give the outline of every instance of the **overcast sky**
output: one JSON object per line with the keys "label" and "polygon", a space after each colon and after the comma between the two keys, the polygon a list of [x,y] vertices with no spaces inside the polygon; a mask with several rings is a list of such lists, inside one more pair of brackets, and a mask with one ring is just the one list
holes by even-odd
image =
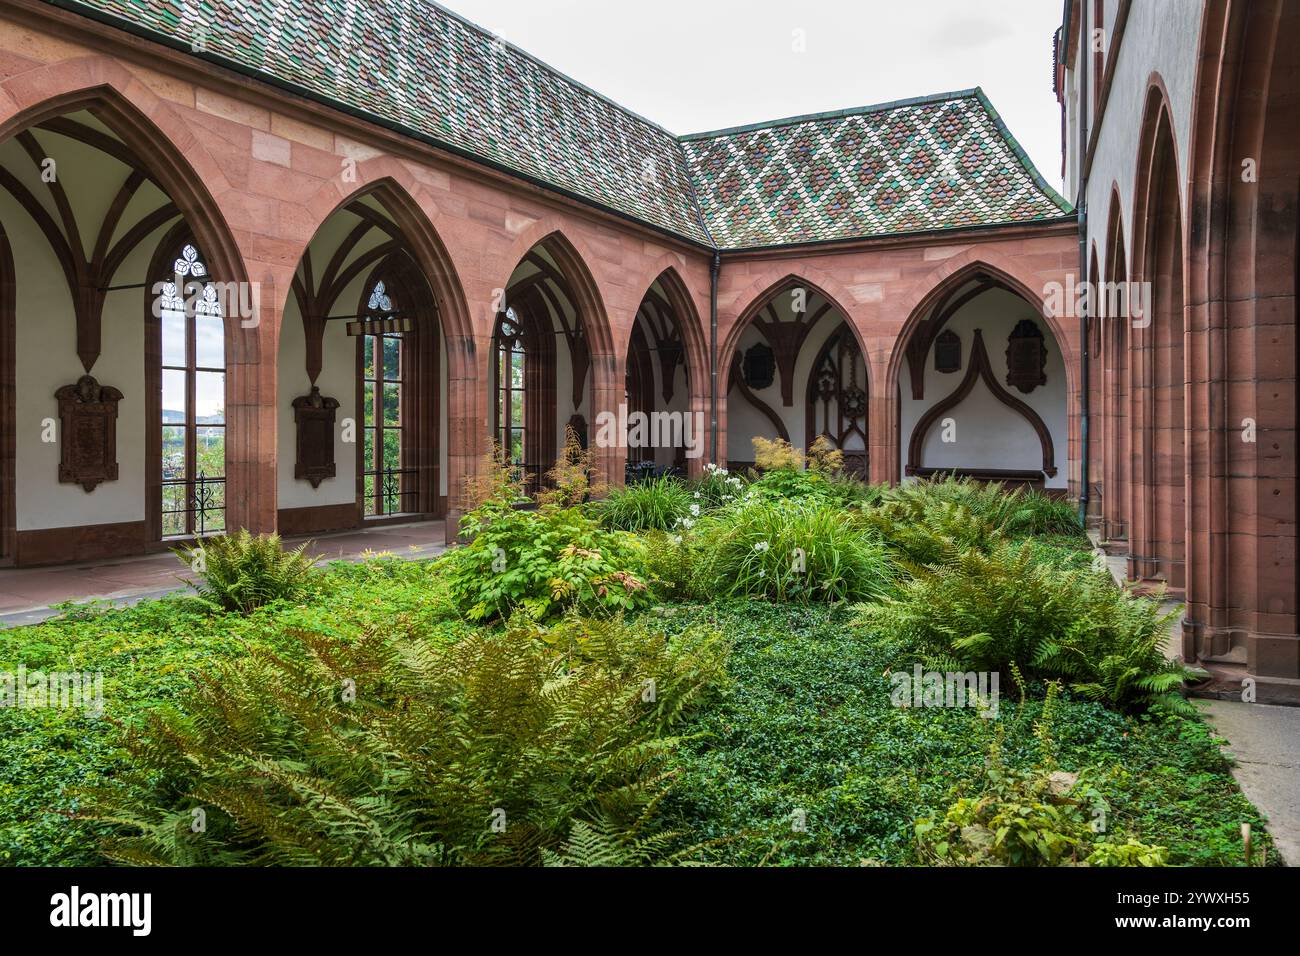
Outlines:
{"label": "overcast sky", "polygon": [[446,6],[624,106],[680,134],[981,86],[1049,183],[1060,188],[1060,112],[1051,88],[1051,40],[1063,12],[1060,0],[630,0],[440,0]]}

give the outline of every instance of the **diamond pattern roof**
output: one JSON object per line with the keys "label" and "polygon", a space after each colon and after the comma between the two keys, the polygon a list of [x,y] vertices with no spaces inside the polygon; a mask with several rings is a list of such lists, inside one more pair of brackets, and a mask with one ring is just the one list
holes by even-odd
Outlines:
{"label": "diamond pattern roof", "polygon": [[1070,207],[1043,181],[979,89],[952,94],[686,137],[682,141],[696,179],[698,199],[715,242],[729,248],[834,240],[1056,218],[1068,212]]}
{"label": "diamond pattern roof", "polygon": [[517,48],[426,0],[53,0],[51,2],[261,77],[700,244],[732,249],[1055,218],[1070,208],[1044,183],[979,91],[679,138],[549,67]]}

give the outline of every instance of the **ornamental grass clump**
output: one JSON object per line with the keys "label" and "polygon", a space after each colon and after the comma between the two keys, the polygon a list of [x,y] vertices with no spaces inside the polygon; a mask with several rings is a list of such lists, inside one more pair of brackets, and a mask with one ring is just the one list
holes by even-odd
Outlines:
{"label": "ornamental grass clump", "polygon": [[594,513],[605,528],[625,531],[674,530],[683,518],[700,515],[701,505],[684,483],[674,478],[665,476],[611,490],[609,496],[594,506]]}
{"label": "ornamental grass clump", "polygon": [[849,600],[874,600],[890,592],[894,571],[886,549],[856,516],[829,503],[816,500],[775,500],[752,495],[710,516],[694,530],[701,553],[699,575],[711,595],[765,597],[775,601],[830,603]]}

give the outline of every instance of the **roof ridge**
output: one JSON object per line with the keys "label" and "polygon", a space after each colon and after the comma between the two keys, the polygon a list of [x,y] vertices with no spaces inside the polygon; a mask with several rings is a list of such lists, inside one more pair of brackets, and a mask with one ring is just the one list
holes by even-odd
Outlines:
{"label": "roof ridge", "polygon": [[961,90],[931,94],[863,106],[800,115],[684,135],[676,137],[682,142],[713,138],[810,122],[815,122],[867,114],[911,106],[973,97],[980,92],[979,86]]}

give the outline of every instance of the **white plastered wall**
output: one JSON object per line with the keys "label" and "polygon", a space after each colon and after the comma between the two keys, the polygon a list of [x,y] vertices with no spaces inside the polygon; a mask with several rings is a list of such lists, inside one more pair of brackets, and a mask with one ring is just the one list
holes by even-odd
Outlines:
{"label": "white plastered wall", "polygon": [[[33,219],[7,191],[0,191],[0,213],[13,251],[15,279],[16,424],[15,505],[18,531],[142,521],[145,517],[146,437],[145,408],[145,288],[120,290],[106,294],[102,315],[101,352],[91,372],[102,385],[115,387],[123,393],[116,422],[118,479],[101,483],[89,494],[80,485],[57,482],[61,441],[45,442],[51,420],[57,435],[58,413],[55,390],[76,381],[85,372],[76,353],[76,322],[70,293],[57,255]],[[93,243],[105,213],[126,174],[126,167],[99,151],[54,134],[38,131],[36,138],[57,163],[57,174],[66,192],[85,244]],[[58,219],[48,192],[22,148],[13,139],[0,148],[0,160]],[[109,283],[123,285],[145,282],[150,260],[168,226],[164,226],[138,244]],[[146,182],[127,206],[114,239],[167,200],[155,186]]]}
{"label": "white plastered wall", "polygon": [[[1063,489],[1068,486],[1067,449],[1068,436],[1066,375],[1062,355],[1049,326],[1026,301],[1011,293],[995,289],[976,297],[956,312],[945,327],[957,333],[962,342],[962,368],[954,374],[935,371],[933,344],[926,358],[924,400],[912,399],[910,371],[905,362],[900,373],[900,475],[905,473],[909,444],[916,425],[930,408],[940,403],[960,385],[970,366],[975,329],[980,329],[996,381],[1005,390],[1034,409],[1049,430],[1054,446],[1057,475],[1045,480],[1045,487]],[[1036,431],[1023,416],[997,399],[980,378],[969,395],[943,417],[953,420],[955,442],[945,442],[941,421],[930,428],[922,448],[921,466],[1005,470],[1042,470],[1042,447]],[[1024,318],[1033,319],[1043,333],[1047,350],[1046,371],[1047,383],[1026,394],[1006,385],[1007,366],[1006,351],[1008,338],[1017,323]]]}

